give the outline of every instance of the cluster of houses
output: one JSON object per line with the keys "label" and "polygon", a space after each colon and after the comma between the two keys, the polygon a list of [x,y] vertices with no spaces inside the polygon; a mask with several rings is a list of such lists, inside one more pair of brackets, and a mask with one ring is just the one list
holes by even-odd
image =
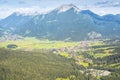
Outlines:
{"label": "cluster of houses", "polygon": [[88,49],[90,44],[92,43],[89,41],[84,41],[80,42],[81,43],[77,46],[71,46],[65,47],[54,49],[53,48],[52,52],[55,53],[59,51],[62,52],[66,52],[70,54],[78,50]]}
{"label": "cluster of houses", "polygon": [[80,42],[80,44],[76,46],[72,46],[64,47],[60,48],[52,49],[52,53],[65,52],[69,54],[70,54],[71,57],[75,57],[76,56],[76,52],[79,51],[86,50],[87,49],[88,51],[89,47],[89,45],[92,43],[89,41],[84,41]]}

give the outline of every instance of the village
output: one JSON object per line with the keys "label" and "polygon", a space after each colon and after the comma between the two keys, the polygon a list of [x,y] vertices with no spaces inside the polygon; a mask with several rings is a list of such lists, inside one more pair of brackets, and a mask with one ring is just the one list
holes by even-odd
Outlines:
{"label": "village", "polygon": [[[77,46],[72,46],[66,47],[55,49],[52,50],[52,53],[61,55],[62,56],[69,58],[72,58],[76,60],[76,64],[82,66],[86,68],[84,70],[80,70],[80,72],[85,73],[87,74],[85,75],[92,74],[92,75],[97,77],[100,76],[105,76],[110,75],[111,72],[107,71],[108,70],[104,70],[90,69],[88,68],[90,64],[91,66],[93,63],[92,59],[88,58],[84,58],[81,54],[83,54],[84,51],[90,51],[94,49],[89,45],[96,43],[98,43],[98,41],[81,41],[79,45]],[[65,56],[65,54],[69,54],[67,55],[69,56]],[[60,54],[63,53],[64,53],[64,54]],[[90,54],[89,52],[88,54]]]}

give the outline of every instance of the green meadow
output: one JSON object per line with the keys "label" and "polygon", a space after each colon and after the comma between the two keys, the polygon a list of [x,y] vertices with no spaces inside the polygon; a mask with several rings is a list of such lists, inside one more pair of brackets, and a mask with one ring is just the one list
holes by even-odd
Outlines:
{"label": "green meadow", "polygon": [[14,44],[18,46],[16,49],[30,49],[28,50],[37,49],[48,49],[59,48],[71,46],[75,46],[79,45],[79,42],[71,42],[57,41],[41,40],[39,40],[35,38],[25,38],[20,40],[14,41],[7,41],[0,43],[0,47],[8,48],[7,47],[7,45],[12,44]]}

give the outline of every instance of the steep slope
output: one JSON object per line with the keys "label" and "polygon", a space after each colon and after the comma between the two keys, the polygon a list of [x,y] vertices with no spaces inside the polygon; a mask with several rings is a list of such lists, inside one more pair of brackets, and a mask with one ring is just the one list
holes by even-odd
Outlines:
{"label": "steep slope", "polygon": [[0,23],[1,26],[6,29],[15,30],[17,28],[19,27],[17,26],[20,26],[24,24],[30,20],[30,18],[31,20],[33,16],[30,16],[22,14],[16,12],[12,14],[6,18],[1,20]]}
{"label": "steep slope", "polygon": [[[2,49],[0,47],[0,76],[0,80],[31,80],[59,80],[61,78],[69,79],[66,77],[72,76],[70,75],[75,75],[74,79],[76,80],[83,79],[81,80],[86,80],[87,78],[86,76],[82,74],[76,69],[77,65],[75,63],[72,59],[68,59],[54,54],[47,50],[28,51],[12,50]],[[79,76],[77,75],[75,74],[79,74]],[[5,63],[7,64],[4,64]],[[8,77],[5,77],[6,76]]]}
{"label": "steep slope", "polygon": [[110,21],[116,22],[120,23],[120,14],[115,15],[111,14],[107,14],[109,15],[105,15],[103,16],[105,20]]}
{"label": "steep slope", "polygon": [[[61,10],[62,9],[57,9],[56,11],[56,9],[52,11],[48,14],[44,14],[44,15],[37,16],[30,22],[23,26],[27,26],[25,28],[19,29],[18,33],[22,32],[22,30],[26,31],[29,30],[30,34],[27,35],[32,36],[30,35],[35,36],[36,36],[37,33],[39,35],[36,37],[42,37],[40,36],[52,39],[59,39],[57,40],[63,39],[61,40],[68,38],[76,39],[78,38],[78,39],[82,38],[86,35],[87,37],[87,32],[91,31],[91,26],[88,25],[90,25],[94,26],[92,19],[88,18],[91,16],[87,16],[80,13],[79,13],[72,5],[69,9],[64,12],[60,12]],[[79,36],[80,36],[82,37],[78,37]],[[34,26],[34,30],[33,28]],[[59,37],[60,36],[62,37]]]}
{"label": "steep slope", "polygon": [[0,36],[2,36],[2,35],[4,31],[4,30],[0,25]]}
{"label": "steep slope", "polygon": [[120,28],[120,19],[119,15],[114,15],[110,16],[108,15],[104,16],[100,16],[94,13],[89,10],[80,10],[79,8],[72,4],[68,4],[70,5],[63,5],[60,7],[55,9],[48,13],[44,14],[42,14],[34,16],[20,16],[14,17],[12,16],[16,16],[16,14],[12,15],[5,19],[0,22],[1,23],[3,27],[8,27],[12,28],[12,33],[17,34],[24,36],[30,36],[40,38],[46,38],[52,40],[78,40],[89,39],[91,35],[92,36],[95,37],[97,36],[92,33],[100,34],[102,38],[106,37],[108,38],[119,37],[120,33],[119,34]]}

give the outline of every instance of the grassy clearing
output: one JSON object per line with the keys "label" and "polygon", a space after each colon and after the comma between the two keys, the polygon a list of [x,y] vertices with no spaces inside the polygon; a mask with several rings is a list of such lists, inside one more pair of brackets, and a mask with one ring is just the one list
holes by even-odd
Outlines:
{"label": "grassy clearing", "polygon": [[110,55],[112,54],[104,53],[97,53],[93,56],[96,58],[98,57],[102,58]]}
{"label": "grassy clearing", "polygon": [[80,65],[84,65],[82,66],[87,67],[90,65],[86,62],[80,62]]}
{"label": "grassy clearing", "polygon": [[80,59],[83,59],[85,57],[82,55],[76,56]]}
{"label": "grassy clearing", "polygon": [[114,63],[116,64],[111,64],[108,66],[120,69],[120,63]]}
{"label": "grassy clearing", "polygon": [[64,78],[57,78],[54,80],[75,80],[75,76],[73,75],[68,76],[70,77]]}
{"label": "grassy clearing", "polygon": [[58,52],[58,54],[64,57],[69,58],[69,54],[66,52]]}
{"label": "grassy clearing", "polygon": [[97,42],[93,42],[88,46],[100,46],[104,44],[103,41],[95,41]]}

